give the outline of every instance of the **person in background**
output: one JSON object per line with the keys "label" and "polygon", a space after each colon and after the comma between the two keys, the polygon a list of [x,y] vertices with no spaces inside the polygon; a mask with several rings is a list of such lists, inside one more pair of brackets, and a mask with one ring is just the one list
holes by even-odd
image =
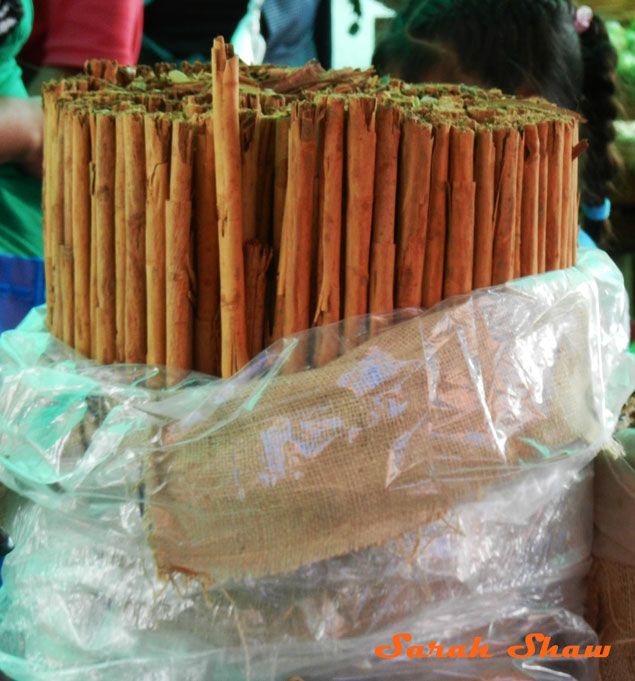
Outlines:
{"label": "person in background", "polygon": [[[0,0],[0,332],[14,327],[33,306],[44,301],[42,217],[41,194],[43,123],[40,96],[29,97],[21,67],[27,57],[30,67],[30,90],[35,95],[39,95],[41,84],[48,79],[78,72],[88,58],[116,59],[122,63],[136,63],[142,37],[143,0],[112,0],[108,3],[85,0],[36,0],[35,9],[32,0]],[[26,50],[22,49],[33,27],[33,38]]]}
{"label": "person in background", "polygon": [[329,68],[331,59],[330,20],[330,0],[237,0],[231,3],[224,0],[187,0],[180,5],[179,21],[174,23],[174,8],[171,0],[146,0],[145,23],[141,61],[148,63],[159,61],[177,62],[183,60],[209,62],[212,42],[216,36],[222,35],[227,42],[232,41],[242,59],[254,63],[273,63],[294,66],[300,66],[316,57],[325,68]]}
{"label": "person in background", "polygon": [[569,0],[412,0],[402,13],[397,16],[388,34],[376,48],[372,62],[380,74],[389,74],[411,82],[451,82],[499,89],[506,93],[521,96],[539,95],[563,107],[579,112],[586,121],[581,130],[581,137],[588,139],[589,147],[581,159],[581,178],[583,227],[592,239],[604,246],[610,239],[611,233],[609,220],[610,206],[608,195],[611,183],[619,168],[619,162],[611,144],[615,136],[614,123],[618,110],[615,90],[617,55],[609,40],[604,23],[588,6],[577,7]]}
{"label": "person in background", "polygon": [[32,31],[18,58],[27,71],[28,89],[31,94],[39,94],[43,83],[53,78],[58,78],[80,72],[86,60],[95,58],[116,60],[121,65],[136,64],[140,53],[143,30],[143,0],[110,0],[106,3],[98,0],[34,0],[34,17]]}
{"label": "person in background", "polygon": [[24,257],[41,257],[43,253],[41,201],[42,147],[42,110],[39,96],[29,97],[17,59],[23,60],[28,55],[29,62],[37,67],[30,85],[31,91],[39,95],[41,84],[48,79],[79,71],[88,58],[116,59],[122,63],[136,63],[142,38],[143,0],[119,0],[105,4],[90,0],[36,0],[35,8],[31,0],[0,0],[0,253]]}
{"label": "person in background", "polygon": [[30,32],[33,16],[32,0],[0,0],[0,253],[25,257],[41,256],[43,248],[41,218],[41,189],[42,113],[40,98],[29,98],[23,82],[20,68],[15,58]]}

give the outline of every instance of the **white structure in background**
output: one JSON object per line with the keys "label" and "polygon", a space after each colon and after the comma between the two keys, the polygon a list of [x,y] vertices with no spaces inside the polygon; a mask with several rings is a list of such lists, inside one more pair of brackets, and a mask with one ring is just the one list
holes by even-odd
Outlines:
{"label": "white structure in background", "polygon": [[[342,68],[347,66],[363,68],[369,68],[375,43],[375,19],[380,18],[389,18],[395,16],[395,12],[376,0],[361,0],[362,17],[358,19],[349,0],[331,0],[332,26],[332,68]],[[349,29],[357,21],[359,29],[354,36],[349,33]]]}

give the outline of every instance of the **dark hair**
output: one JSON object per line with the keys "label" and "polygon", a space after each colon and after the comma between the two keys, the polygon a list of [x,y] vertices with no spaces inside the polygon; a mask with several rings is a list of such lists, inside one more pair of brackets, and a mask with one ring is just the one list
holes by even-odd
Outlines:
{"label": "dark hair", "polygon": [[[579,35],[575,27],[575,7],[570,0],[413,0],[395,20],[387,36],[376,48],[373,62],[379,73],[397,76],[411,82],[444,79],[500,89],[506,93],[522,95],[537,94],[563,107],[580,112],[586,120],[581,134],[589,140],[589,148],[581,160],[582,203],[594,206],[602,205],[618,167],[617,158],[610,145],[615,135],[613,122],[617,115],[615,88],[617,55],[610,42],[602,18],[594,16],[589,28]],[[594,238],[611,233],[608,224],[587,221],[584,226]]]}

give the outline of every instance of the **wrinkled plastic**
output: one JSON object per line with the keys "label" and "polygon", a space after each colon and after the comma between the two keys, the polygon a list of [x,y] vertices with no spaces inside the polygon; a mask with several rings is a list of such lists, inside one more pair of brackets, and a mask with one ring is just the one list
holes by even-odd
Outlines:
{"label": "wrinkled plastic", "polygon": [[[195,518],[205,503],[197,491],[183,507],[160,506],[161,493],[179,482],[167,472],[157,489],[148,488],[147,462],[169,450],[171,456],[245,418],[245,428],[267,408],[268,392],[313,333],[272,346],[234,379],[219,381],[195,374],[181,376],[152,367],[100,366],[79,356],[43,331],[42,314],[33,313],[18,330],[0,336],[0,480],[15,493],[8,525],[17,547],[6,560],[0,597],[0,668],[16,680],[196,681],[244,679],[282,681],[297,673],[305,680],[363,679],[595,681],[597,660],[511,659],[506,650],[532,632],[550,636],[557,645],[593,645],[598,639],[581,617],[592,535],[592,487],[588,464],[614,429],[619,409],[635,384],[633,358],[625,354],[628,341],[627,297],[617,268],[600,252],[580,251],[578,267],[476,292],[424,313],[408,311],[374,320],[374,325],[414,324],[434,316],[434,334],[425,337],[421,356],[402,369],[409,378],[415,369],[432,373],[442,350],[459,337],[464,365],[449,373],[436,373],[435,392],[420,420],[441,445],[430,454],[440,470],[413,465],[396,470],[383,463],[384,484],[396,494],[418,490],[408,501],[440,512],[375,545],[307,563],[284,573],[229,579],[214,556],[199,580],[176,570],[169,580],[157,577],[157,545],[148,543],[153,509]],[[559,402],[557,417],[581,423],[560,443],[515,442],[531,418],[541,423],[556,418],[545,406],[565,344],[575,341],[575,356],[587,358],[572,379],[584,402],[583,418]],[[477,635],[489,645],[492,659],[380,659],[373,651],[403,631],[411,634],[415,643],[471,644]],[[456,428],[473,410],[488,415],[494,455],[487,470],[468,457],[474,431]],[[235,487],[237,509],[264,498],[271,506],[259,507],[262,523],[271,523],[283,484],[260,489]],[[355,363],[347,385],[360,386],[354,376],[385,376],[391,357],[368,354]],[[477,368],[488,362],[505,366],[506,383],[484,393]],[[195,549],[189,524],[173,548],[186,562]],[[306,478],[287,480],[274,451],[267,470],[301,491]],[[443,469],[444,453],[456,460],[458,451],[466,451],[466,466]],[[275,405],[280,419],[298,418],[292,402]],[[360,353],[368,349],[367,320],[358,320]],[[470,326],[488,330],[487,343],[470,336]],[[334,481],[332,491],[348,500],[347,485]],[[321,461],[313,430],[310,463]],[[310,370],[293,379],[312,381]],[[409,402],[405,410],[421,409],[421,404]],[[302,459],[289,472],[304,471]],[[340,339],[343,326],[328,331]],[[387,384],[394,395],[395,373]],[[522,457],[511,458],[522,444]]]}

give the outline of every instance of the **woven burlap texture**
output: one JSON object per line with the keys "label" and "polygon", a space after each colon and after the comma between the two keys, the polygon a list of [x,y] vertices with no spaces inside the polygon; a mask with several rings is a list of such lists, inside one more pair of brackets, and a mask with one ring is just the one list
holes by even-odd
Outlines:
{"label": "woven burlap texture", "polygon": [[[621,681],[635,678],[635,451],[625,451],[614,443],[613,447],[601,453],[595,463],[595,514],[594,561],[590,577],[589,598],[587,617],[598,633],[602,645],[611,645],[611,653],[600,661],[602,681]],[[619,438],[630,450],[635,442],[626,432],[627,438]]]}
{"label": "woven burlap texture", "polygon": [[593,340],[597,322],[588,283],[579,283],[548,303],[534,291],[515,288],[493,295],[484,290],[421,314],[388,329],[324,367],[292,375],[278,375],[265,383],[237,382],[232,396],[209,413],[191,417],[163,433],[164,448],[149,455],[145,477],[146,523],[160,573],[183,572],[217,580],[284,573],[305,564],[378,545],[437,518],[458,501],[478,497],[484,485],[503,480],[531,462],[540,462],[570,447],[584,447],[602,437],[601,417],[595,413]]}
{"label": "woven burlap texture", "polygon": [[597,631],[602,645],[611,645],[609,656],[600,660],[601,681],[622,681],[635,678],[635,567],[603,559],[595,558],[590,576],[589,601],[587,616],[590,623]]}

